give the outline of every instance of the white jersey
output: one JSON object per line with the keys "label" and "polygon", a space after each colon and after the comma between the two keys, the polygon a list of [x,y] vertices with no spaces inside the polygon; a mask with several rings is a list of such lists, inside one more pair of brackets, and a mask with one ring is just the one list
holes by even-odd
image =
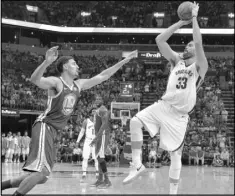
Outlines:
{"label": "white jersey", "polygon": [[94,139],[95,137],[95,131],[94,124],[91,120],[87,118],[86,121],[86,131],[85,132],[86,138],[90,139]]}
{"label": "white jersey", "polygon": [[194,107],[196,103],[196,98],[197,90],[201,83],[201,78],[198,73],[197,71],[196,64],[194,63],[186,67],[184,61],[180,60],[173,69],[172,69],[170,74],[168,80],[167,88],[165,93],[162,97],[162,99],[174,107],[179,111],[183,113],[189,113]]}

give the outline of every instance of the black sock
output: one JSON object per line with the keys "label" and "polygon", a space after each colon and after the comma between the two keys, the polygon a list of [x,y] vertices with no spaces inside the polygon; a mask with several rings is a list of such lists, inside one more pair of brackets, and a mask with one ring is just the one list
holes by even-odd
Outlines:
{"label": "black sock", "polygon": [[3,181],[1,185],[1,190],[3,190],[7,189],[12,188],[11,181],[9,180],[5,180],[7,181]]}
{"label": "black sock", "polygon": [[104,172],[104,177],[105,181],[109,181],[108,174],[108,172],[106,172],[105,174]]}
{"label": "black sock", "polygon": [[100,161],[100,166],[103,173],[106,173],[107,172],[107,168],[106,163],[107,162],[103,161],[101,163]]}
{"label": "black sock", "polygon": [[23,194],[22,194],[17,191],[14,191],[16,192],[12,195],[15,196],[23,196]]}

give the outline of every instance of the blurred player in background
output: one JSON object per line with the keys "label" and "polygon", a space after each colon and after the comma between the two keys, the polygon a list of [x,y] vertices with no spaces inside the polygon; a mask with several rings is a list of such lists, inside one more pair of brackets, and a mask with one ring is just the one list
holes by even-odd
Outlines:
{"label": "blurred player in background", "polygon": [[20,161],[20,156],[22,152],[21,149],[22,143],[22,139],[21,134],[22,133],[18,132],[16,137],[15,138],[15,146],[14,155],[15,157],[14,162],[19,163]]}
{"label": "blurred player in background", "polygon": [[98,108],[95,112],[94,120],[95,126],[95,132],[96,136],[95,138],[90,145],[92,146],[95,145],[95,154],[98,160],[99,164],[99,175],[97,181],[93,184],[90,186],[94,186],[100,189],[104,189],[110,187],[111,183],[108,177],[107,166],[105,159],[105,154],[107,147],[109,143],[111,127],[110,120],[110,112],[104,104],[102,99],[100,99],[98,104]]}
{"label": "blurred player in background", "polygon": [[29,148],[31,139],[30,138],[28,135],[28,133],[26,130],[23,137],[22,138],[22,142],[21,140],[22,146],[22,157],[24,162],[27,155],[28,158],[29,152]]}
{"label": "blurred player in background", "polygon": [[7,138],[5,134],[6,133],[2,133],[2,138],[1,149],[2,147],[1,154],[2,152],[1,156],[2,160],[4,160],[5,162],[7,147]]}
{"label": "blurred player in background", "polygon": [[[164,32],[157,36],[156,42],[162,55],[170,62],[172,66],[168,81],[166,92],[159,101],[155,103],[136,114],[136,116],[130,120],[130,124],[132,155],[132,161],[134,165],[129,174],[122,183],[126,184],[131,182],[145,170],[145,166],[142,164],[140,156],[141,154],[141,148],[143,141],[143,134],[142,129],[143,125],[153,138],[160,130],[160,148],[161,148],[170,152],[171,162],[169,173],[170,187],[170,194],[176,194],[178,189],[178,185],[180,177],[180,173],[182,165],[181,160],[183,144],[187,126],[189,119],[189,114],[193,109],[195,105],[197,91],[208,69],[208,65],[206,57],[204,53],[202,42],[202,38],[197,20],[199,6],[195,2],[192,11],[192,19],[189,21],[180,21],[170,27]],[[188,43],[185,49],[182,57],[177,53],[171,49],[167,42],[167,41],[174,32],[184,25],[190,24],[192,21],[193,27],[193,41]]]}
{"label": "blurred player in background", "polygon": [[85,180],[87,171],[88,164],[88,160],[90,156],[90,154],[92,154],[92,158],[95,162],[96,174],[97,177],[98,175],[99,170],[98,167],[98,160],[96,159],[95,152],[95,147],[90,145],[92,141],[95,137],[94,118],[94,114],[92,114],[92,111],[90,111],[89,116],[83,121],[82,128],[80,132],[77,140],[77,144],[79,144],[80,141],[84,135],[85,133],[85,138],[83,148],[83,152],[82,157],[83,155],[82,170],[83,172],[82,177],[82,181]]}
{"label": "blurred player in background", "polygon": [[8,163],[12,163],[14,152],[15,147],[15,143],[14,136],[15,135],[14,133],[12,137],[12,132],[10,132],[8,133],[7,144],[7,149],[5,162]]}

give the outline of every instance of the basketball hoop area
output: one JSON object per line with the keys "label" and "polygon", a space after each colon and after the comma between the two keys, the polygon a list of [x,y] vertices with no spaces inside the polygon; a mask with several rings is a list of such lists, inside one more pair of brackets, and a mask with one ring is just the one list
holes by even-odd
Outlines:
{"label": "basketball hoop area", "polygon": [[140,103],[136,102],[111,102],[111,118],[114,119],[121,120],[122,122],[122,126],[126,126],[128,118],[129,119],[131,119],[134,115],[140,111]]}

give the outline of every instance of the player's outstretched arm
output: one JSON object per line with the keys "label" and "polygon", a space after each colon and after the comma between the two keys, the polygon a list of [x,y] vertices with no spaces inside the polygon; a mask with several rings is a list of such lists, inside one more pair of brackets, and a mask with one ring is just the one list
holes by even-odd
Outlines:
{"label": "player's outstretched arm", "polygon": [[57,86],[58,80],[58,78],[54,77],[46,77],[48,78],[43,77],[42,78],[43,74],[48,66],[57,59],[58,55],[58,46],[54,46],[56,47],[53,47],[46,52],[46,58],[44,62],[35,70],[31,76],[30,81],[34,84],[43,89],[49,89]]}
{"label": "player's outstretched arm", "polygon": [[79,143],[83,136],[85,132],[87,123],[87,119],[86,118],[83,122],[81,130],[77,139],[76,143]]}
{"label": "player's outstretched arm", "polygon": [[197,17],[199,8],[199,5],[194,2],[194,6],[192,10],[192,14],[193,18],[192,22],[193,24],[193,40],[195,44],[195,48],[196,64],[198,72],[202,79],[204,79],[206,73],[208,69],[208,62],[206,57],[204,51],[202,43],[202,35],[201,35],[199,26],[197,21]]}
{"label": "player's outstretched arm", "polygon": [[126,58],[109,68],[103,71],[99,74],[89,79],[80,79],[76,81],[80,86],[82,90],[88,89],[105,81],[108,79],[121,68],[124,64],[128,63],[131,59],[137,57],[138,51],[136,50],[132,52],[131,52]]}
{"label": "player's outstretched arm", "polygon": [[191,23],[191,20],[187,21],[183,21],[181,20],[179,21],[166,29],[167,30],[163,32],[157,36],[155,40],[159,49],[159,50],[164,57],[170,62],[171,62],[172,65],[176,65],[180,59],[179,54],[171,49],[171,48],[167,42],[167,40],[171,37],[174,32],[183,26]]}

